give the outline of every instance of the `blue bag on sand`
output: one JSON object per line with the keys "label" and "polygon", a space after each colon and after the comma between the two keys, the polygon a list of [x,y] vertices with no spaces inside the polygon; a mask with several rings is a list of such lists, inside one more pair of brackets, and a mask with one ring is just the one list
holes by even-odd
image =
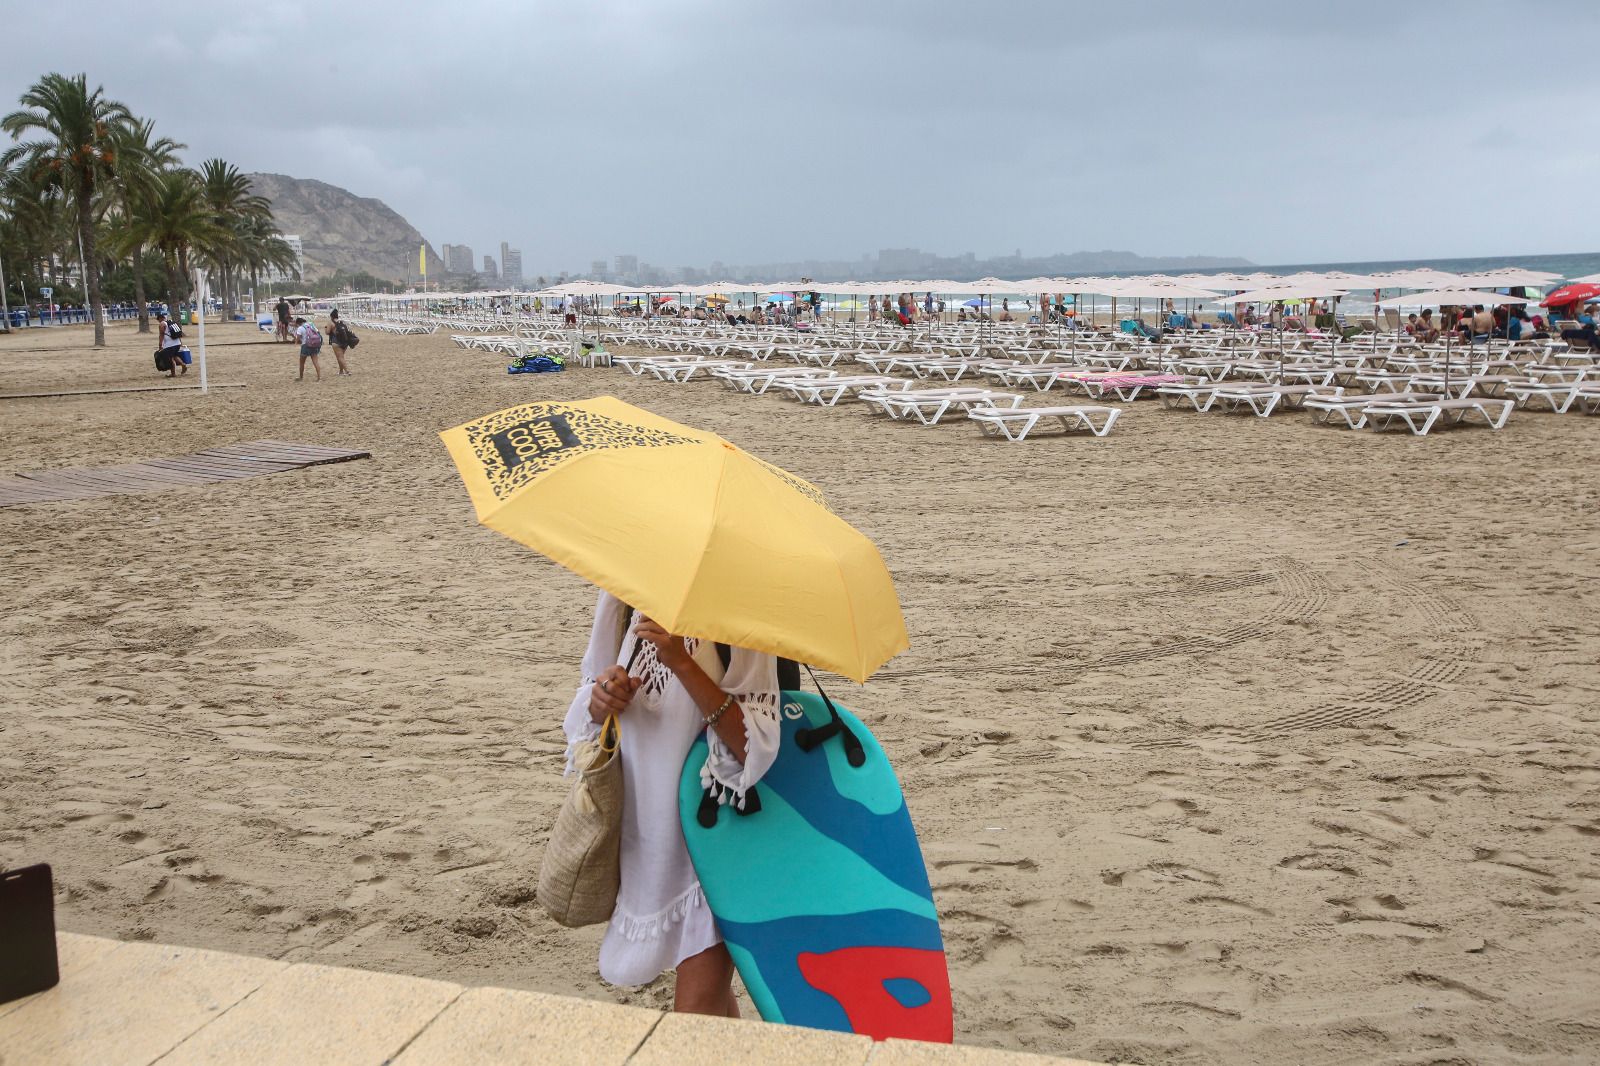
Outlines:
{"label": "blue bag on sand", "polygon": [[514,374],[554,372],[564,370],[564,365],[560,362],[545,356],[527,356],[514,363],[507,366],[507,374]]}

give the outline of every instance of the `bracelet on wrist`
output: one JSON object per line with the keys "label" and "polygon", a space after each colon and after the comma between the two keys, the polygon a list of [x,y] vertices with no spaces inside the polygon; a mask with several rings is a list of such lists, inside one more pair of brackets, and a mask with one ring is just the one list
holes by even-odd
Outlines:
{"label": "bracelet on wrist", "polygon": [[704,724],[708,727],[714,727],[727,710],[735,701],[733,694],[726,694],[724,698],[715,711],[711,714],[703,717]]}

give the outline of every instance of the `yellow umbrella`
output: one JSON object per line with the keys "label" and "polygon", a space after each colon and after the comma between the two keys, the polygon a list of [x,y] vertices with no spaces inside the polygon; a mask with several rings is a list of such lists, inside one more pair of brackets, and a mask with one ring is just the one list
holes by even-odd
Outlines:
{"label": "yellow umbrella", "polygon": [[830,511],[815,486],[751,455],[714,434],[677,424],[609,396],[567,403],[528,403],[497,412],[441,433],[483,524],[541,553],[644,612],[671,632],[758,650],[828,669],[860,682],[909,644],[890,575],[872,541]]}

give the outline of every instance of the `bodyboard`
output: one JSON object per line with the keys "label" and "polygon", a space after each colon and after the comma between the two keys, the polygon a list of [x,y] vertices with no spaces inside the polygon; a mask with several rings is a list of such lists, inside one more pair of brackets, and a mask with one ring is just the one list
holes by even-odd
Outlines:
{"label": "bodyboard", "polygon": [[688,849],[720,931],[759,1013],[768,1021],[889,1038],[950,1042],[953,1035],[952,1002],[942,938],[920,847],[896,776],[881,746],[857,717],[835,703],[841,720],[859,741],[865,760],[852,767],[841,736],[832,736],[807,752],[797,740],[802,729],[826,727],[832,719],[824,700],[808,692],[782,693],[782,738],[777,760],[754,789],[760,809],[742,814],[726,803],[717,808],[714,825],[701,824],[701,770],[708,753],[703,735],[688,753],[680,782],[680,814]]}

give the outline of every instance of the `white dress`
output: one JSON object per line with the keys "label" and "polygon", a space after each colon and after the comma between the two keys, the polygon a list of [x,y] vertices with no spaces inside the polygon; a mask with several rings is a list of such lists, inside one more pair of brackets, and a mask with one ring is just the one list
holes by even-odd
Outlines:
{"label": "white dress", "polygon": [[[603,979],[615,985],[640,985],[722,941],[690,859],[679,822],[678,788],[683,762],[695,740],[704,732],[710,751],[700,779],[724,803],[742,805],[746,790],[761,778],[776,757],[781,731],[775,657],[734,647],[725,673],[714,643],[689,639],[685,646],[704,671],[739,702],[744,714],[747,751],[743,764],[703,721],[702,713],[678,678],[656,660],[654,646],[646,642],[629,673],[644,681],[626,712],[619,717],[624,788],[621,842],[621,877],[617,903],[600,949],[599,970]],[[600,732],[588,713],[590,695],[596,676],[610,664],[627,665],[638,639],[630,632],[638,615],[631,616],[623,637],[625,604],[602,591],[582,668],[582,680],[563,724],[568,742],[568,772],[575,745]]]}

